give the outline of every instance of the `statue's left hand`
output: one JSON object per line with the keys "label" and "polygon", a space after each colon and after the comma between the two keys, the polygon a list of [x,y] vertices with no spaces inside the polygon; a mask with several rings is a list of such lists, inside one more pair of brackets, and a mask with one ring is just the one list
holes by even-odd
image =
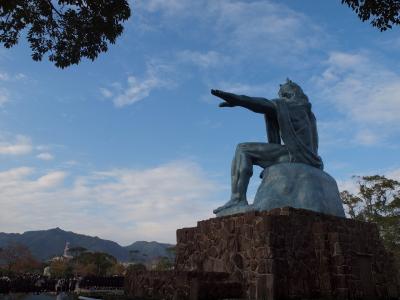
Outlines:
{"label": "statue's left hand", "polygon": [[235,105],[229,101],[228,93],[225,92],[220,90],[214,89],[212,89],[211,92],[212,95],[216,96],[226,101],[220,103],[219,106],[220,107],[233,107],[237,105]]}
{"label": "statue's left hand", "polygon": [[235,105],[225,101],[223,103],[222,101],[219,105],[219,107],[235,107]]}
{"label": "statue's left hand", "polygon": [[225,92],[224,92],[220,90],[215,89],[211,89],[211,94],[218,97],[222,97]]}

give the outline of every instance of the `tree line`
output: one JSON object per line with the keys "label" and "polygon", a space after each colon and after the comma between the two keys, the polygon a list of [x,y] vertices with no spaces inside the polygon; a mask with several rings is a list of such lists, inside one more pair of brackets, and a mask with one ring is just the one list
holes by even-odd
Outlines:
{"label": "tree line", "polygon": [[353,176],[356,184],[356,191],[352,192],[345,190],[341,192],[341,197],[348,216],[353,219],[366,222],[372,222],[377,224],[380,234],[386,249],[393,253],[400,270],[400,182],[380,175],[374,175],[372,176]]}
{"label": "tree line", "polygon": [[170,257],[160,257],[145,264],[131,259],[131,263],[123,264],[113,256],[107,253],[90,251],[83,247],[74,247],[68,250],[71,257],[55,257],[45,262],[41,262],[34,257],[28,247],[24,245],[11,243],[5,247],[0,249],[0,276],[12,276],[20,274],[44,274],[50,277],[57,278],[62,278],[88,276],[123,276],[128,269],[143,269],[164,270],[173,269],[173,264]]}

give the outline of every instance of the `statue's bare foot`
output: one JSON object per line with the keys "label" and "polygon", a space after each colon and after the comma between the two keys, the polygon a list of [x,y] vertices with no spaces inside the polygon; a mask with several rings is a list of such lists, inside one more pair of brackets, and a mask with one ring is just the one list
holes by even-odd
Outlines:
{"label": "statue's bare foot", "polygon": [[248,202],[245,200],[238,200],[234,199],[229,201],[224,205],[219,207],[214,210],[213,211],[214,214],[217,214],[223,210],[227,209],[234,206],[243,205],[248,205]]}

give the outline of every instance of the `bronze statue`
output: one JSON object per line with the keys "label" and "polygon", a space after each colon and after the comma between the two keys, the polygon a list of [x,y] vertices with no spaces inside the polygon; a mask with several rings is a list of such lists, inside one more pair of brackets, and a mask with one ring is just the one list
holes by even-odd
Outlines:
{"label": "bronze statue", "polygon": [[263,168],[267,168],[278,163],[301,163],[313,166],[322,170],[323,166],[322,160],[318,155],[318,136],[315,117],[311,109],[311,105],[307,97],[299,85],[288,79],[285,83],[281,85],[278,94],[279,98],[270,100],[263,98],[238,95],[218,90],[211,90],[212,94],[224,100],[219,106],[222,107],[231,107],[240,106],[248,109],[254,112],[263,114],[265,118],[268,138],[268,143],[260,143],[256,142],[244,143],[240,143],[237,147],[233,160],[231,170],[231,199],[224,205],[213,211],[217,214],[222,210],[235,206],[248,206],[246,193],[250,178],[253,173],[253,164]]}

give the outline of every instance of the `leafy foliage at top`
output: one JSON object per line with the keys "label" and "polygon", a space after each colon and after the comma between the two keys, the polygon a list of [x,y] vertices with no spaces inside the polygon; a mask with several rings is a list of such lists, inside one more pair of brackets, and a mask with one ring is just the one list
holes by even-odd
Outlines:
{"label": "leafy foliage at top", "polygon": [[400,25],[400,0],[342,0],[342,4],[346,4],[357,13],[358,17],[364,22],[371,19],[371,24],[376,27],[381,31],[385,31],[392,28],[392,25]]}
{"label": "leafy foliage at top", "polygon": [[396,259],[400,265],[400,182],[383,176],[376,175],[372,176],[354,177],[357,181],[359,192],[355,195],[347,191],[342,191],[341,196],[343,203],[347,209],[347,213],[351,218],[363,221],[372,222],[376,223],[378,227],[386,248],[395,254]]}
{"label": "leafy foliage at top", "polygon": [[130,9],[127,0],[39,0],[0,0],[0,42],[7,48],[12,47],[18,43],[21,33],[26,33],[32,52],[32,59],[39,62],[46,53],[50,61],[54,62],[57,67],[64,68],[74,64],[78,64],[83,56],[94,61],[100,53],[108,51],[108,43],[114,44],[116,39],[123,31],[122,23],[130,17]]}

